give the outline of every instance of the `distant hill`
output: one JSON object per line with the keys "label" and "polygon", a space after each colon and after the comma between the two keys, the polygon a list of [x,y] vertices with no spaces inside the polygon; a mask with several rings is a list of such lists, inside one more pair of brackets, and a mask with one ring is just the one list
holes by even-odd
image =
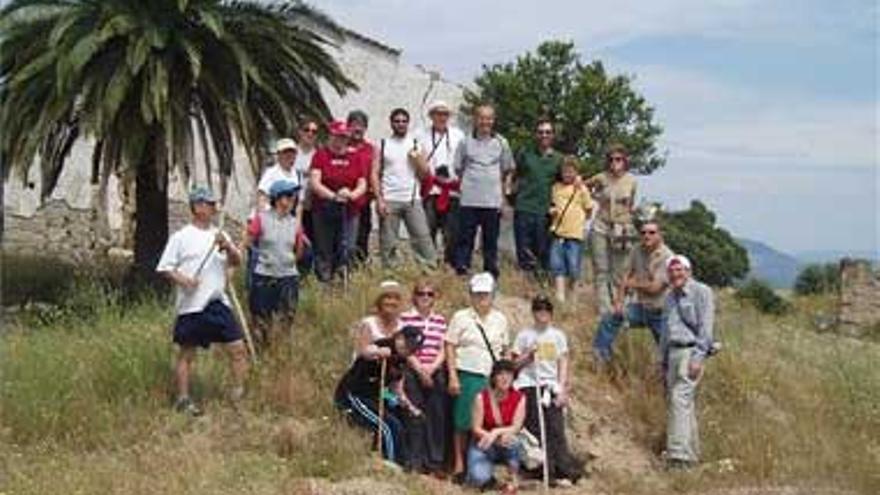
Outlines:
{"label": "distant hill", "polygon": [[802,266],[802,262],[790,255],[777,250],[762,242],[741,238],[736,241],[747,250],[750,264],[750,270],[749,277],[764,280],[775,288],[791,288]]}
{"label": "distant hill", "polygon": [[795,256],[803,263],[835,263],[844,258],[867,259],[877,263],[880,259],[880,253],[866,250],[855,250],[851,251],[841,250],[814,250],[812,251],[806,251],[795,253]]}

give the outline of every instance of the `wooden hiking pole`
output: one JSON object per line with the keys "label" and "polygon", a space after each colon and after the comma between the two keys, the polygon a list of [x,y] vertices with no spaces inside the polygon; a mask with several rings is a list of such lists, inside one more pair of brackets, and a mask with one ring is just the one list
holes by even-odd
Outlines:
{"label": "wooden hiking pole", "polygon": [[379,466],[380,468],[384,466],[383,447],[383,428],[382,428],[384,420],[384,399],[383,395],[385,379],[387,370],[387,358],[381,358],[380,373],[378,403],[377,442],[379,453]]}
{"label": "wooden hiking pole", "polygon": [[[227,277],[226,283],[232,304],[241,325],[244,335],[244,339],[253,364],[257,365],[257,357],[249,325],[245,314],[238,298],[234,282],[231,281],[233,277]],[[223,231],[226,215],[226,211],[224,207],[221,210],[218,231],[226,235]],[[214,248],[212,247],[211,253]]]}

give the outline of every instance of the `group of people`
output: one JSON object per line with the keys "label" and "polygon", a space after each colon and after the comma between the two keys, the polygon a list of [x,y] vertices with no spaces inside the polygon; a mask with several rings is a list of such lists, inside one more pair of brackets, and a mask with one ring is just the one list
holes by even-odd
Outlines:
{"label": "group of people", "polygon": [[564,409],[568,404],[570,386],[569,347],[565,333],[553,324],[553,302],[542,295],[532,301],[533,324],[511,337],[507,316],[494,307],[495,279],[489,272],[474,275],[469,282],[470,305],[454,313],[449,321],[434,307],[441,293],[428,279],[417,282],[410,293],[411,309],[404,310],[407,292],[397,281],[383,281],[372,314],[360,321],[354,330],[354,359],[339,383],[334,396],[336,405],[354,422],[379,436],[384,457],[411,470],[443,476],[450,470],[454,479],[483,489],[493,484],[493,466],[500,461],[509,467],[511,488],[515,487],[525,460],[522,442],[543,437],[547,449],[547,467],[551,482],[575,482],[583,476],[584,463],[570,452],[565,433]]}
{"label": "group of people", "polygon": [[[299,126],[297,139],[282,138],[276,143],[275,164],[264,172],[258,184],[255,206],[240,245],[213,226],[217,200],[209,189],[195,187],[189,196],[193,222],[171,236],[157,268],[178,287],[174,340],[181,348],[176,368],[178,410],[199,413],[187,390],[195,349],[218,341],[228,348],[233,370],[232,400],[241,398],[248,356],[226,292],[226,266],[246,263],[250,310],[256,325],[254,336],[259,349],[271,348],[280,338],[289,338],[302,275],[313,271],[319,283],[329,284],[369,258],[371,233],[377,230],[381,265],[393,269],[401,263],[400,226],[404,224],[414,260],[428,272],[444,263],[461,276],[469,275],[478,229],[484,269],[470,280],[472,306],[455,314],[449,322],[432,309],[436,288],[423,281],[412,292],[412,309],[402,315],[403,290],[396,282],[384,285],[374,313],[358,326],[353,365],[337,388],[336,403],[356,422],[381,432],[383,454],[414,470],[438,471],[450,460],[453,474],[477,485],[488,484],[486,462],[503,459],[517,472],[521,428],[534,433],[537,400],[544,405],[553,478],[577,480],[583,469],[566,447],[563,424],[569,384],[566,335],[552,326],[552,302],[545,297],[533,302],[534,328],[522,331],[511,346],[506,319],[490,303],[499,278],[498,241],[503,205],[512,206],[517,268],[529,273],[552,273],[556,300],[565,303],[580,275],[585,249],[589,244],[599,321],[593,341],[593,358],[600,368],[612,360],[614,340],[624,325],[649,327],[665,373],[669,407],[667,455],[670,465],[688,467],[699,459],[694,401],[705,358],[714,352],[712,290],[692,278],[690,261],[666,247],[658,220],[636,218],[636,184],[625,148],[615,145],[606,151],[606,170],[590,178],[581,177],[579,160],[554,149],[555,124],[544,118],[535,123],[534,143],[513,153],[506,139],[495,131],[495,111],[491,105],[478,105],[473,112],[473,129],[467,134],[450,124],[451,108],[440,100],[429,105],[430,127],[412,133],[409,113],[400,107],[389,114],[390,135],[376,142],[367,141],[368,116],[361,110],[326,125],[327,143],[318,145],[321,123],[306,119]],[[377,372],[394,388],[393,394],[379,395]],[[373,229],[374,211],[380,225]]]}

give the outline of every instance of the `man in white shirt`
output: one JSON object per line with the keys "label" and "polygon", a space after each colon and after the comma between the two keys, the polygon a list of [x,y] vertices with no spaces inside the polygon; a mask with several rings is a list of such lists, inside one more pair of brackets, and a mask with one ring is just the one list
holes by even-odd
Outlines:
{"label": "man in white shirt", "polygon": [[464,138],[464,133],[456,127],[448,125],[452,111],[447,103],[438,99],[429,105],[427,113],[432,123],[429,127],[420,131],[416,137],[422,152],[426,157],[430,174],[422,184],[422,189],[424,208],[431,237],[436,249],[438,232],[442,232],[443,240],[443,255],[446,262],[452,264],[460,191],[460,183],[453,166],[455,151]]}
{"label": "man in white shirt", "polygon": [[243,395],[243,381],[248,368],[247,355],[242,332],[234,318],[225,292],[227,264],[235,266],[241,262],[241,254],[225,233],[219,231],[211,224],[216,211],[216,199],[211,191],[199,186],[190,193],[190,206],[192,213],[192,222],[173,234],[169,239],[158,264],[156,270],[176,285],[176,305],[177,317],[173,332],[173,341],[180,346],[175,370],[177,390],[176,410],[197,416],[202,413],[189,396],[190,373],[197,347],[207,348],[212,343],[223,343],[230,358],[233,383],[230,398],[236,402]]}
{"label": "man in white shirt", "polygon": [[269,208],[269,190],[272,184],[280,180],[293,182],[300,186],[303,182],[298,170],[294,166],[297,160],[298,152],[298,148],[296,143],[293,139],[287,138],[282,138],[277,141],[275,149],[276,160],[276,164],[266,169],[262,175],[258,183],[258,195],[257,199],[258,209],[264,210]]}
{"label": "man in white shirt", "polygon": [[436,264],[436,253],[429,233],[420,193],[420,178],[427,173],[427,164],[419,148],[417,139],[408,133],[409,115],[406,110],[399,108],[391,112],[390,119],[392,134],[389,138],[382,139],[376,152],[371,173],[372,187],[377,199],[377,209],[380,219],[380,247],[383,266],[391,267],[395,264],[397,239],[401,220],[403,220],[417,261],[425,266],[432,267]]}

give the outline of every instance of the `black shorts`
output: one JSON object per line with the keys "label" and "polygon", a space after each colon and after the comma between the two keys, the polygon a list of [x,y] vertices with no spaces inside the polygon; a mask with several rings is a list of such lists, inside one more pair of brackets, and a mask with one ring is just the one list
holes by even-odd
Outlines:
{"label": "black shorts", "polygon": [[201,312],[178,315],[173,332],[173,342],[179,345],[187,347],[200,347],[207,348],[212,343],[230,343],[243,339],[243,334],[229,307],[219,300],[213,300]]}

